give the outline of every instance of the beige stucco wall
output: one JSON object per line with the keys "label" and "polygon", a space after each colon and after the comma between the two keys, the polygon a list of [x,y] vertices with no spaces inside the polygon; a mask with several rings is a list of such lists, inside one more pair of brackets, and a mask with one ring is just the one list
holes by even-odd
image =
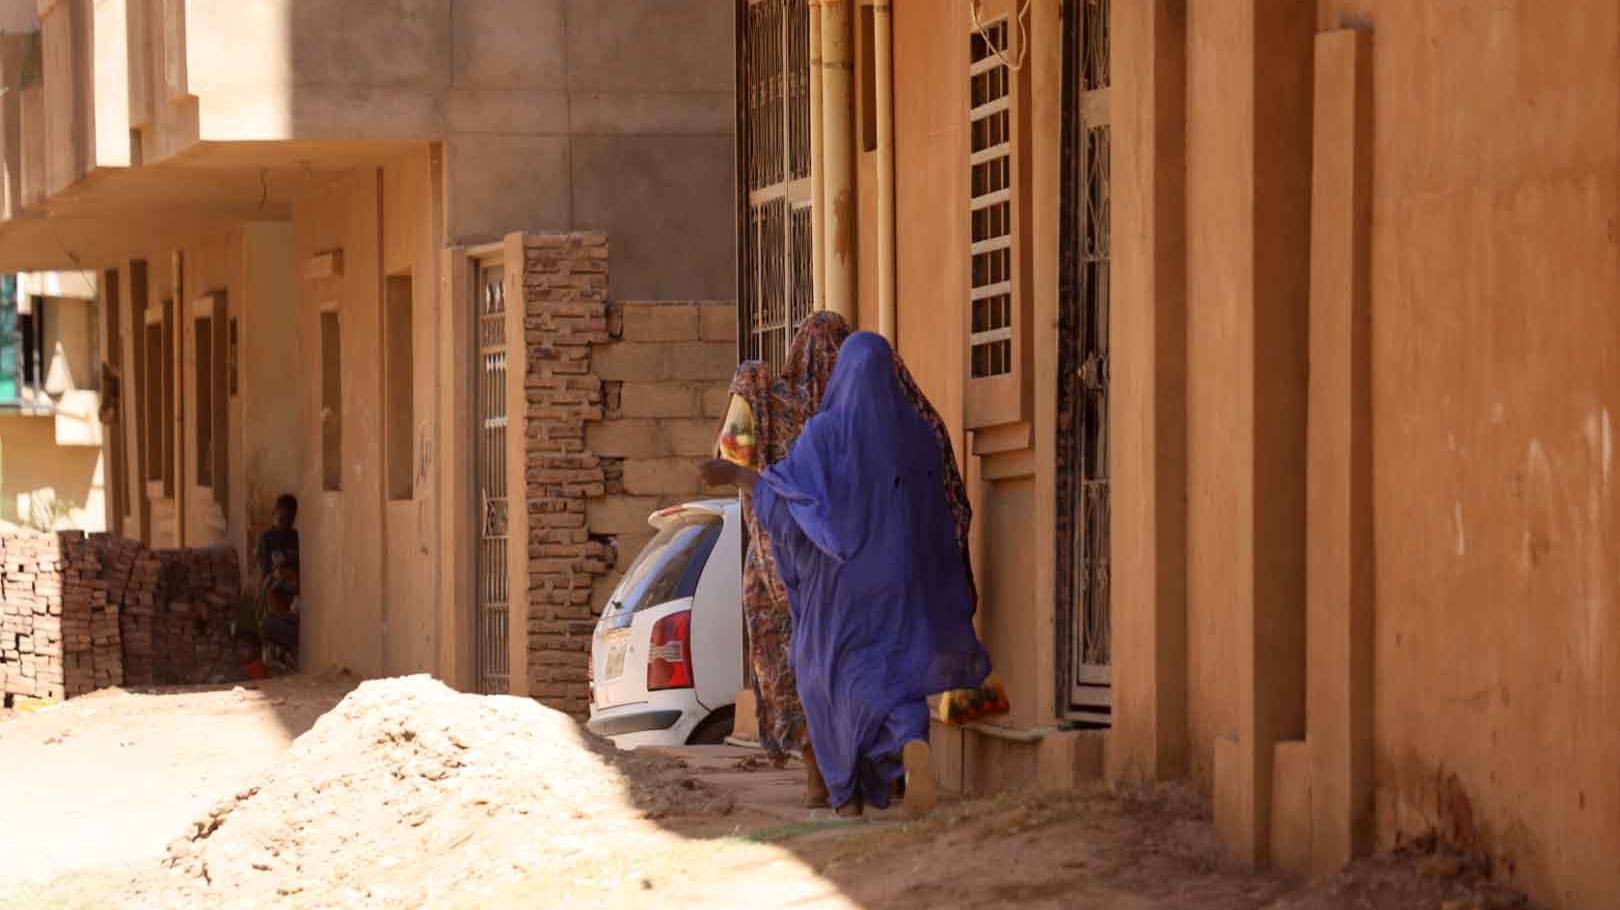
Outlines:
{"label": "beige stucco wall", "polygon": [[[228,503],[222,503],[214,487],[201,486],[197,427],[199,422],[197,339],[196,321],[200,313],[198,306],[205,297],[222,293],[227,312],[219,312],[216,299],[212,319],[229,319],[230,311],[241,305],[243,234],[238,228],[204,238],[182,251],[182,285],[177,291],[176,312],[181,343],[181,386],[183,431],[184,473],[179,483],[185,498],[186,515],[184,546],[198,547],[235,542],[243,538],[229,527]],[[240,454],[233,452],[230,433],[225,440],[215,442],[226,445],[228,454],[234,461]],[[215,400],[211,406],[232,409],[236,402]],[[223,356],[225,352],[216,350],[212,356]]]}
{"label": "beige stucco wall", "polygon": [[[429,150],[424,149],[383,169],[383,275],[412,278],[413,425],[386,428],[388,433],[401,435],[408,450],[414,480],[410,497],[385,501],[386,546],[383,597],[387,612],[385,619],[385,666],[389,674],[435,670],[438,618],[434,608],[439,554],[449,545],[440,538],[433,456],[439,446],[456,444],[449,427],[441,425],[435,392],[444,379],[440,379],[436,333],[441,302],[437,237],[442,233],[442,210],[437,193],[438,177]],[[386,477],[386,459],[379,459],[373,468],[375,474]]]}
{"label": "beige stucco wall", "polygon": [[338,663],[366,676],[435,670],[435,561],[440,550],[430,471],[420,471],[412,500],[388,502],[385,490],[381,283],[383,275],[411,271],[418,305],[414,307],[416,418],[434,428],[437,346],[431,343],[436,317],[438,263],[431,243],[433,211],[428,150],[376,170],[360,171],[321,194],[298,202],[293,223],[295,263],[301,264],[328,250],[343,250],[342,276],[301,280],[296,315],[304,372],[300,389],[308,415],[320,414],[320,316],[323,307],[337,307],[342,330],[342,490],[322,490],[320,423],[306,419],[301,438],[306,455],[299,485],[305,611],[305,666],[322,667]]}
{"label": "beige stucco wall", "polygon": [[[1032,450],[1003,456],[990,481],[964,427],[968,264],[966,67],[970,24],[967,3],[954,0],[943,7],[897,4],[893,7],[893,63],[897,102],[894,112],[896,236],[896,337],[898,349],[915,378],[950,427],[975,508],[974,559],[981,602],[977,625],[1011,701],[1012,713],[996,722],[1036,733],[1055,724],[1052,596],[1049,584],[1054,560],[1049,510],[1040,498],[1051,496],[1050,473],[1040,475],[1031,456],[1046,453],[1053,432],[1050,422],[1036,423]],[[1036,780],[1035,744],[937,728],[934,737],[941,776],[947,785],[978,793],[1027,786]],[[877,329],[875,161],[870,153],[858,151],[858,328]],[[1029,286],[1034,324],[1056,320],[1055,271],[1039,273],[1053,280],[1040,283],[1035,272],[1056,264],[1036,251]],[[1026,240],[1032,251],[1055,249],[1055,195],[1050,206],[1037,205]],[[1035,29],[1030,66],[1056,71],[1055,30]],[[1032,21],[1056,21],[1055,10],[1036,2]],[[1038,133],[1055,143],[1055,118]],[[1055,348],[1037,353],[1038,361],[1056,360]]]}
{"label": "beige stucco wall", "polygon": [[[197,235],[177,248],[134,250],[147,267],[146,303],[152,309],[177,299],[176,404],[176,498],[151,497],[141,478],[134,353],[142,325],[136,313],[119,341],[126,366],[124,441],[131,503],[125,529],[159,546],[231,544],[248,560],[257,537],[268,526],[275,497],[287,491],[300,497],[307,665],[316,669],[339,665],[365,675],[437,671],[438,510],[434,501],[433,455],[443,444],[437,423],[440,299],[436,151],[424,143],[416,153],[358,170],[298,200],[290,222],[252,222]],[[384,501],[381,282],[385,274],[412,276],[414,420],[405,432],[417,471],[411,499]],[[228,495],[224,503],[198,480],[196,302],[214,296],[215,318],[235,323],[237,335],[237,393],[220,392],[227,417]],[[319,313],[335,306],[342,322],[343,490],[321,489]],[[342,272],[328,279],[305,275],[308,260],[331,250],[342,250]],[[127,262],[118,267],[121,306],[131,308],[132,268]]]}
{"label": "beige stucco wall", "polygon": [[37,0],[5,0],[0,5],[0,32],[11,33],[24,32],[37,29],[39,22],[37,10]]}
{"label": "beige stucco wall", "polygon": [[244,553],[250,552],[258,534],[271,525],[274,500],[283,493],[298,493],[304,464],[311,457],[303,439],[310,416],[306,395],[287,393],[300,388],[309,373],[312,354],[303,344],[296,316],[298,299],[292,225],[284,222],[262,222],[243,226],[241,287],[232,307],[239,334],[239,394],[230,407],[232,458],[231,538]]}
{"label": "beige stucco wall", "polygon": [[[1126,777],[1193,776],[1211,797],[1226,841],[1240,859],[1267,859],[1276,760],[1283,834],[1311,831],[1306,712],[1306,409],[1313,32],[1355,25],[1374,32],[1371,405],[1376,649],[1371,677],[1353,669],[1339,680],[1374,693],[1379,844],[1432,827],[1497,859],[1500,872],[1553,906],[1606,907],[1620,889],[1612,859],[1620,834],[1616,676],[1614,521],[1609,459],[1617,364],[1612,356],[1616,213],[1617,12],[1600,3],[1568,2],[1496,9],[1385,0],[1327,0],[1312,7],[1248,0],[1236,16],[1225,1],[1116,6],[1114,55],[1115,551],[1116,770]],[[961,125],[959,18],[898,6],[895,18],[900,350],[950,423],[961,426]],[[1038,456],[1036,477],[975,484],[985,637],[1012,690],[1016,725],[1049,724],[1045,518],[1049,462]],[[951,780],[979,788],[1022,785],[1041,772],[1015,746],[972,738],[940,740]],[[869,186],[860,189],[861,323],[872,325]],[[1037,248],[1035,315],[1043,330],[1055,311]],[[1054,85],[1039,43],[1042,4],[1036,3],[1032,83]],[[1037,405],[1036,452],[1051,438],[1050,413]],[[1036,216],[1037,245],[1052,226]]]}
{"label": "beige stucco wall", "polygon": [[1611,439],[1620,375],[1613,342],[1620,322],[1612,302],[1620,267],[1613,227],[1620,214],[1620,141],[1611,127],[1620,108],[1620,15],[1612,4],[1568,1],[1491,9],[1393,2],[1321,3],[1323,28],[1347,21],[1373,29],[1375,136],[1372,256],[1372,387],[1376,547],[1376,769],[1381,843],[1433,823],[1474,841],[1539,900],[1563,907],[1608,908],[1620,889],[1614,856],[1620,847],[1620,675],[1620,623],[1616,623],[1616,491],[1611,481]]}
{"label": "beige stucco wall", "polygon": [[1194,777],[1214,798],[1217,823],[1238,857],[1265,862],[1273,743],[1304,736],[1304,469],[1309,211],[1311,22],[1283,4],[1254,0],[1235,16],[1223,1],[1188,4],[1187,190],[1188,585],[1190,765]]}
{"label": "beige stucco wall", "polygon": [[96,356],[99,341],[95,336],[95,302],[88,300],[60,297],[49,297],[44,299],[44,381],[47,394],[58,395],[76,390],[91,390],[99,387],[99,366]]}
{"label": "beige stucco wall", "polygon": [[[94,446],[57,446],[55,418],[0,413],[0,520],[16,523],[30,523],[39,510],[71,527],[87,530],[102,530],[105,526],[105,492],[100,449]],[[65,514],[56,515],[47,504],[53,501]]]}

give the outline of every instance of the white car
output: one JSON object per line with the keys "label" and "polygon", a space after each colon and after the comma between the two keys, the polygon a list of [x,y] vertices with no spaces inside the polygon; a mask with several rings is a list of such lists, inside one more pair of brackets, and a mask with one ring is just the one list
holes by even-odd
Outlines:
{"label": "white car", "polygon": [[590,660],[591,702],[588,729],[626,750],[649,745],[720,744],[731,733],[735,698],[743,683],[743,622],[741,604],[741,565],[744,542],[740,504],[734,499],[696,502],[661,510],[648,519],[657,532],[626,573],[603,612],[593,636]]}

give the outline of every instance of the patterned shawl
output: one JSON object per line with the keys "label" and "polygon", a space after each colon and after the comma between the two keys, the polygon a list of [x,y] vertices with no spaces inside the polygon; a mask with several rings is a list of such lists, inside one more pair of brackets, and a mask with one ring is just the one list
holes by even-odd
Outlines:
{"label": "patterned shawl", "polygon": [[[818,311],[806,319],[795,333],[782,374],[772,382],[767,366],[755,360],[740,365],[729,391],[747,401],[753,414],[761,469],[785,459],[790,448],[819,406],[837,359],[837,350],[853,331],[844,318],[830,311]],[[971,576],[969,537],[972,518],[971,502],[957,462],[949,430],[896,351],[895,366],[906,397],[935,432],[944,469],[945,492],[956,524],[956,535]]]}

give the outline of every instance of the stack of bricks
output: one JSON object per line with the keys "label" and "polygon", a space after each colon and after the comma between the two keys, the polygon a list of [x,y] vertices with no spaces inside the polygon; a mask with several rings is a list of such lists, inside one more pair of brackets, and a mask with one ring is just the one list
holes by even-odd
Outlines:
{"label": "stack of bricks", "polygon": [[59,700],[65,696],[61,638],[62,599],[59,545],[56,536],[29,532],[9,532],[0,537],[0,633],[0,696],[8,702],[18,698]]}
{"label": "stack of bricks", "polygon": [[120,616],[124,651],[125,684],[132,686],[149,686],[156,683],[156,662],[157,652],[155,634],[156,619],[163,578],[164,561],[159,551],[140,549],[130,559],[130,568],[122,596]]}
{"label": "stack of bricks", "polygon": [[101,535],[91,539],[81,534],[65,533],[61,535],[62,609],[60,630],[65,694],[71,697],[110,686],[123,684],[122,652],[117,603],[109,598],[110,585],[106,570],[107,539]]}
{"label": "stack of bricks", "polygon": [[106,686],[204,682],[233,676],[238,668],[231,630],[241,589],[236,553],[228,548],[149,552],[138,542],[103,534],[8,532],[0,536],[0,698],[51,701],[71,698]]}
{"label": "stack of bricks", "polygon": [[241,596],[241,575],[235,551],[227,547],[166,551],[159,554],[163,565],[152,630],[154,684],[193,684],[234,677],[238,663],[232,632],[236,606]]}
{"label": "stack of bricks", "polygon": [[735,305],[728,303],[608,303],[608,240],[599,233],[526,237],[524,282],[526,363],[526,486],[529,527],[528,681],[530,694],[554,708],[582,716],[588,711],[588,652],[597,614],[621,574],[652,534],[646,520],[653,510],[701,495],[696,467],[713,449],[728,399],[726,391],[736,366]]}
{"label": "stack of bricks", "polygon": [[79,532],[43,533],[16,531],[0,536],[0,694],[9,699],[60,700],[124,682],[118,601],[110,595],[118,562],[107,559],[110,538],[102,534],[88,537]]}

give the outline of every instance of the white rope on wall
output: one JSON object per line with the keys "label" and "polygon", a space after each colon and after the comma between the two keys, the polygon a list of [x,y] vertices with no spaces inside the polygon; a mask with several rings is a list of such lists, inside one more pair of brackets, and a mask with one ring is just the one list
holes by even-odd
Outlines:
{"label": "white rope on wall", "polygon": [[1009,60],[991,39],[980,19],[980,8],[983,0],[970,0],[969,11],[973,26],[991,51],[998,58],[1012,71],[1019,71],[1024,63],[1028,45],[1027,37],[1026,16],[1032,0],[1023,0],[1015,17],[1018,40],[1017,61]]}

